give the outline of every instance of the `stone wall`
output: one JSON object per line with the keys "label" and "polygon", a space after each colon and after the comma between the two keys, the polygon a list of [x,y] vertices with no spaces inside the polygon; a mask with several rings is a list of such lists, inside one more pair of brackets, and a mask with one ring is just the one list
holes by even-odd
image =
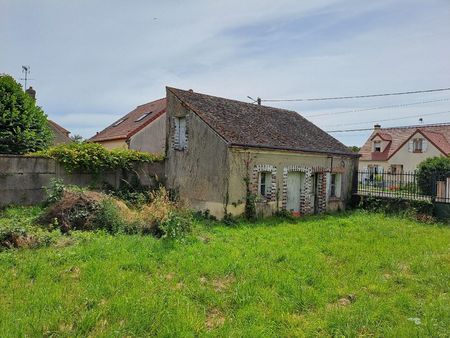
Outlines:
{"label": "stone wall", "polygon": [[45,198],[45,192],[44,187],[48,185],[53,178],[57,178],[62,179],[65,184],[77,185],[82,187],[93,186],[101,187],[105,183],[117,189],[124,181],[129,180],[131,176],[135,175],[143,186],[154,186],[159,181],[164,180],[164,163],[153,163],[136,165],[133,169],[128,171],[118,170],[108,172],[97,175],[77,172],[69,173],[60,165],[55,160],[39,157],[29,157],[13,155],[0,155],[0,208],[4,207],[10,204],[29,205],[42,202]]}

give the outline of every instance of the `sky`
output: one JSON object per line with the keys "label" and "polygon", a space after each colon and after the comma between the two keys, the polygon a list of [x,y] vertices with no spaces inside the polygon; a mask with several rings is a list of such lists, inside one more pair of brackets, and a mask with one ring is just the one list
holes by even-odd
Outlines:
{"label": "sky", "polygon": [[[250,102],[247,96],[269,99],[295,99],[387,93],[450,87],[450,0],[380,0],[374,1],[338,0],[258,0],[186,1],[176,0],[154,1],[84,0],[72,1],[50,0],[0,0],[0,73],[8,73],[22,83],[21,65],[29,65],[31,69],[29,84],[37,91],[37,102],[52,119],[75,134],[90,137],[139,105],[165,96],[165,85]],[[384,127],[417,124],[422,116],[424,123],[450,122],[450,90],[432,93],[362,99],[301,102],[263,102],[263,104],[297,111],[326,131],[372,128],[376,122]],[[370,134],[371,130],[331,134],[347,145],[361,145]]]}

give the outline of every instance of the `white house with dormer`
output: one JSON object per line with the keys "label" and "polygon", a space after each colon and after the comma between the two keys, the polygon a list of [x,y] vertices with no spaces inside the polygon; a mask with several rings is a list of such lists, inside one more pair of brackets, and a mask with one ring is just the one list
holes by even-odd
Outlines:
{"label": "white house with dormer", "polygon": [[405,127],[387,128],[383,128],[379,125],[375,125],[372,133],[359,152],[361,156],[359,162],[359,170],[364,171],[368,171],[375,174],[386,172],[395,174],[414,171],[421,162],[430,157],[443,156],[450,156],[450,123],[445,124],[425,125],[418,125]]}

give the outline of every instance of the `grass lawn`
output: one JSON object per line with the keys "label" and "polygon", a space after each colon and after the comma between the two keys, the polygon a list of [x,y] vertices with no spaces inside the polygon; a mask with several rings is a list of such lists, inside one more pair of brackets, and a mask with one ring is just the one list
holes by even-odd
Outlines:
{"label": "grass lawn", "polygon": [[139,236],[92,234],[84,236],[74,244],[53,246],[37,249],[11,250],[0,252],[0,337],[33,336],[229,336],[235,337],[300,336],[386,336],[394,337],[449,336],[450,332],[450,227],[421,224],[409,220],[359,212],[334,216],[312,217],[292,223],[272,219],[254,225],[244,224],[234,227],[197,225],[195,234],[181,243]]}

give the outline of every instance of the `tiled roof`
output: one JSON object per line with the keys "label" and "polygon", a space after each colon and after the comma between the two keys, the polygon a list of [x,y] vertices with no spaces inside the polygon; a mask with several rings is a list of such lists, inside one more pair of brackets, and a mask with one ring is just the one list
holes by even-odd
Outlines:
{"label": "tiled roof", "polygon": [[71,132],[64,128],[60,125],[53,121],[49,119],[48,118],[48,122],[50,125],[61,133],[66,135],[67,137],[70,134],[70,133]]}
{"label": "tiled roof", "polygon": [[347,147],[296,112],[287,110],[237,101],[168,87],[167,89],[182,101],[187,107],[193,111],[228,143],[233,146],[255,147],[310,152],[321,152],[354,156],[359,156],[349,151]]}
{"label": "tiled roof", "polygon": [[113,123],[90,139],[92,141],[103,141],[119,139],[127,139],[139,131],[164,113],[166,109],[166,99],[164,98],[141,105],[137,107],[129,113]]}
{"label": "tiled roof", "polygon": [[[446,155],[450,155],[450,124],[439,124],[437,125],[419,125],[406,127],[386,128],[376,129],[364,144],[359,153],[361,156],[360,160],[387,160],[391,157],[415,134],[419,132],[429,141]],[[378,134],[382,139],[390,141],[387,147],[383,152],[379,153],[372,152],[372,140]]]}
{"label": "tiled roof", "polygon": [[64,143],[68,143],[72,142],[72,140],[69,136],[70,132],[55,122],[49,119],[47,121],[50,128],[52,132],[54,137],[53,139],[53,143],[54,145]]}

